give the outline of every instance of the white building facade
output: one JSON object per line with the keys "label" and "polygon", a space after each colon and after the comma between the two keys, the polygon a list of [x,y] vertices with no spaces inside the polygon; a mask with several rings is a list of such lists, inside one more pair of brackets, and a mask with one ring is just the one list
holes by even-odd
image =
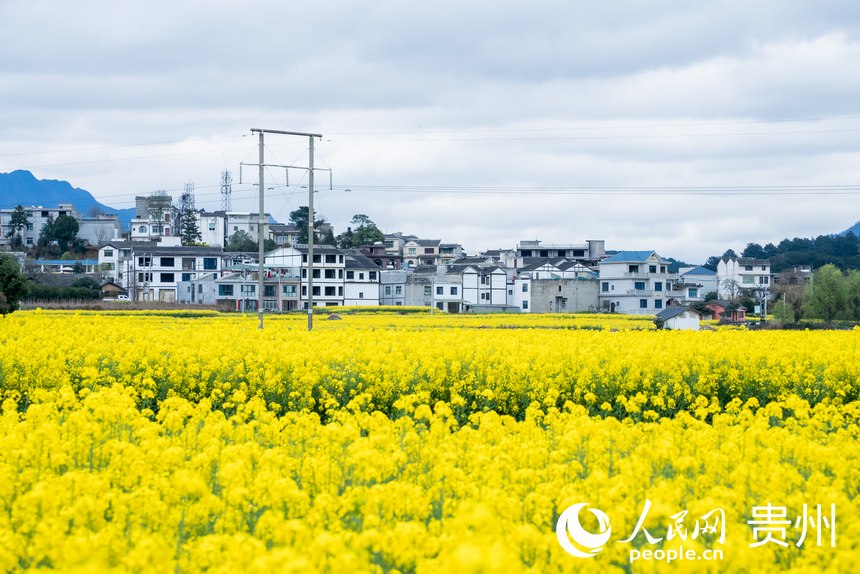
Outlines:
{"label": "white building facade", "polygon": [[677,274],[668,272],[670,263],[653,251],[621,251],[602,260],[599,265],[599,279],[600,283],[599,304],[602,310],[616,313],[652,315],[667,307],[667,301],[672,295],[672,287],[677,279]]}

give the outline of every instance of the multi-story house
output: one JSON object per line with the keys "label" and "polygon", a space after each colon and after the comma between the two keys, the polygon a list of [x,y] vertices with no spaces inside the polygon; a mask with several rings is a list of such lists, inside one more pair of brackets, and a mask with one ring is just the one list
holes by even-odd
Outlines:
{"label": "multi-story house", "polygon": [[717,277],[720,299],[732,299],[744,292],[750,294],[754,292],[769,292],[771,285],[771,268],[769,259],[760,259],[740,257],[724,257],[717,263]]}
{"label": "multi-story house", "polygon": [[684,267],[679,269],[678,273],[679,277],[672,287],[672,294],[673,304],[685,305],[691,303],[704,301],[706,295],[718,292],[717,273],[700,265],[695,267]]}
{"label": "multi-story house", "polygon": [[529,240],[518,243],[516,247],[516,258],[513,266],[517,268],[523,267],[534,259],[569,259],[588,262],[590,264],[595,264],[605,256],[605,240],[588,240],[583,244],[544,244],[539,240]]}
{"label": "multi-story house", "polygon": [[298,227],[290,224],[269,224],[269,238],[273,240],[277,246],[291,246],[298,243],[299,231]]}
{"label": "multi-story house", "polygon": [[[240,231],[244,231],[250,236],[252,240],[257,241],[259,232],[259,217],[258,213],[242,212],[232,212],[226,212],[226,218],[225,241],[236,232]],[[270,238],[270,232],[269,227],[270,223],[270,214],[264,213],[263,238]]]}
{"label": "multi-story house", "polygon": [[[463,300],[466,311],[483,307],[505,307],[507,303],[507,290],[508,280],[505,271],[495,266],[481,267],[465,264],[460,272],[462,278],[463,294]],[[456,263],[448,267],[456,267]]]}
{"label": "multi-story house", "polygon": [[308,270],[312,266],[312,290],[314,306],[379,305],[379,285],[381,270],[370,260],[357,252],[348,252],[326,245],[314,245],[313,266],[308,265],[308,246],[301,244],[291,247],[281,247],[266,255],[266,266],[273,269],[280,268],[300,269],[300,308],[307,309],[308,289]]}
{"label": "multi-story house", "polygon": [[381,269],[394,270],[398,270],[402,268],[402,256],[388,252],[382,242],[378,242],[372,245],[364,246],[359,249],[362,254],[370,259]]}
{"label": "multi-story house", "polygon": [[403,263],[406,268],[414,269],[422,265],[439,265],[440,256],[439,249],[441,240],[423,239],[411,239],[404,244]]}
{"label": "multi-story house", "polygon": [[226,231],[227,219],[225,211],[216,211],[208,212],[204,210],[200,210],[195,213],[196,224],[201,235],[200,242],[206,245],[216,247],[224,247],[226,244]]}
{"label": "multi-story house", "polygon": [[[389,269],[380,271],[380,289],[379,300],[381,305],[390,306],[402,306],[406,305],[425,306],[430,306],[431,302],[430,293],[430,289],[432,284],[429,280],[425,280],[428,291],[426,295],[426,300],[422,297],[418,298],[413,295],[409,297],[407,303],[407,279],[413,275],[411,272],[397,269]],[[423,288],[420,294],[423,294]]]}
{"label": "multi-story house", "polygon": [[464,257],[465,253],[462,245],[450,243],[440,243],[438,247],[439,256],[438,259],[440,265],[446,265],[451,263]]}
{"label": "multi-story house", "polygon": [[168,246],[147,242],[133,242],[109,242],[99,247],[99,266],[106,280],[112,281],[126,290],[132,300],[173,302],[177,300],[177,289],[179,281],[189,281],[204,273],[220,273],[223,268],[223,252],[222,248]]}
{"label": "multi-story house", "polygon": [[135,201],[135,214],[130,223],[130,240],[135,241],[143,241],[158,240],[163,237],[177,236],[175,226],[176,222],[175,213],[172,202],[172,197],[164,193],[156,193],[149,196],[136,196]]}
{"label": "multi-story house", "polygon": [[[61,203],[55,208],[48,208],[40,206],[23,207],[27,217],[27,223],[21,231],[22,244],[27,247],[31,247],[37,244],[43,227],[50,220],[56,220],[59,216],[64,215],[73,217],[77,220],[81,220],[81,215],[71,204]],[[0,209],[0,234],[5,239],[12,233],[11,223],[11,217],[15,209]]]}
{"label": "multi-story house", "polygon": [[346,252],[343,287],[344,297],[343,305],[348,306],[374,306],[379,305],[380,277],[382,270],[371,260],[357,251]]}
{"label": "multi-story house", "polygon": [[667,300],[672,296],[672,287],[678,276],[668,271],[670,263],[653,251],[621,251],[600,261],[599,270],[600,289],[599,298],[600,307],[605,311],[629,314],[653,314],[666,307]]}

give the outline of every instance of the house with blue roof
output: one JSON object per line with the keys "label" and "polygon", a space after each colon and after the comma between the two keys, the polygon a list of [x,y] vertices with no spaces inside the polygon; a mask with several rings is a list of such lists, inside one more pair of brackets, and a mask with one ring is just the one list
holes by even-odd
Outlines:
{"label": "house with blue roof", "polygon": [[703,301],[706,295],[710,293],[718,293],[718,282],[716,272],[701,266],[687,267],[680,268],[678,273],[679,277],[677,282],[673,286],[673,296],[681,303],[686,304],[694,302]]}
{"label": "house with blue roof", "polygon": [[668,300],[672,297],[672,287],[678,278],[677,274],[669,272],[670,262],[658,255],[654,250],[649,251],[620,251],[600,261],[599,268],[599,303],[602,310],[615,313],[653,315],[666,308]]}

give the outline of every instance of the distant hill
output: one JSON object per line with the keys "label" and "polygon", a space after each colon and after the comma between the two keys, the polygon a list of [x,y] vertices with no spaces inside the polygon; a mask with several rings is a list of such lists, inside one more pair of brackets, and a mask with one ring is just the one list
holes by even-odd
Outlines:
{"label": "distant hill", "polygon": [[18,205],[27,206],[34,206],[55,207],[60,203],[71,203],[76,210],[86,215],[94,208],[106,213],[116,213],[126,230],[135,212],[134,208],[122,209],[116,209],[103,204],[96,200],[89,191],[79,188],[75,188],[66,181],[37,179],[31,172],[24,170],[17,170],[9,173],[0,173],[0,209],[13,208]]}
{"label": "distant hill", "polygon": [[860,221],[856,223],[850,228],[842,232],[840,235],[846,235],[849,233],[854,233],[854,235],[860,236]]}

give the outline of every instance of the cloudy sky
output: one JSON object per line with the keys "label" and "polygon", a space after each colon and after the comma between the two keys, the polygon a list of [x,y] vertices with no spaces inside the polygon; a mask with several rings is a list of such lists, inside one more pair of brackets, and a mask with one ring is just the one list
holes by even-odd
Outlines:
{"label": "cloudy sky", "polygon": [[[133,198],[162,188],[178,195],[187,182],[194,182],[198,207],[220,208],[220,172],[232,171],[234,210],[255,210],[257,169],[238,165],[258,162],[257,140],[251,128],[321,133],[314,162],[333,172],[316,172],[316,208],[341,232],[355,213],[366,213],[383,229],[460,243],[471,253],[537,238],[546,243],[578,243],[604,238],[608,249],[656,249],[660,254],[697,262],[730,247],[842,231],[860,219],[860,11],[853,0],[616,1],[603,3],[574,1],[330,1],[304,2],[149,0],[0,0],[0,172],[29,168],[38,178],[66,180],[113,207],[131,207]],[[266,171],[267,210],[280,220],[307,201],[307,171],[271,167]],[[307,166],[309,144],[306,138],[272,135],[266,138],[266,163]]]}

